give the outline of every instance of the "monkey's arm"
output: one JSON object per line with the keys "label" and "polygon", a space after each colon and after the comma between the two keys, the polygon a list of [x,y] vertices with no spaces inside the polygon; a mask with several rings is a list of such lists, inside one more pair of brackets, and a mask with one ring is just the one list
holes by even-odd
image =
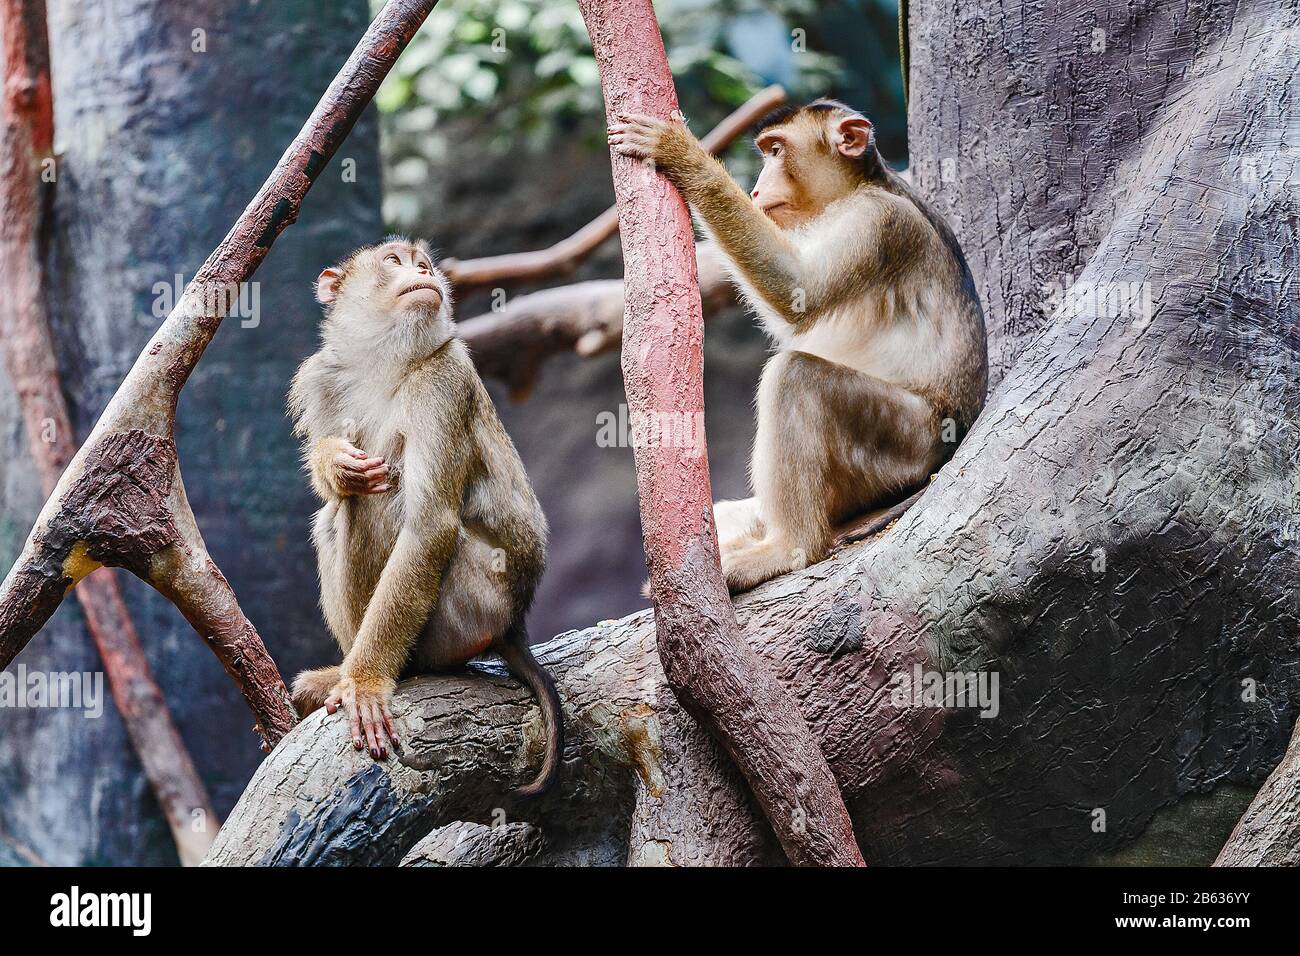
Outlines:
{"label": "monkey's arm", "polygon": [[[455,549],[460,525],[460,512],[473,458],[467,436],[458,415],[443,416],[424,408],[411,418],[419,426],[406,429],[405,472],[411,479],[405,484],[403,524],[366,608],[355,639],[340,668],[340,681],[325,703],[332,714],[341,702],[347,711],[353,745],[361,750],[363,734],[373,757],[386,757],[390,739],[396,744],[398,740],[388,705],[397,679],[440,596],[443,575]],[[412,390],[416,395],[428,395],[417,381]]]}
{"label": "monkey's arm", "polygon": [[719,160],[707,152],[681,122],[668,123],[641,116],[624,118],[628,121],[611,127],[611,144],[624,155],[651,159],[682,193],[687,202],[696,209],[720,245],[760,296],[789,321],[797,321],[800,298],[795,290],[806,289],[807,281],[798,251],[776,224],[756,207]]}
{"label": "monkey's arm", "polygon": [[885,263],[886,233],[894,233],[912,242],[914,230],[904,209],[890,197],[856,197],[828,213],[811,241],[817,244],[796,245],[735,183],[720,160],[708,153],[683,124],[636,115],[610,127],[610,142],[621,154],[653,160],[695,209],[754,291],[785,320],[795,325],[855,296],[865,283],[878,276]]}

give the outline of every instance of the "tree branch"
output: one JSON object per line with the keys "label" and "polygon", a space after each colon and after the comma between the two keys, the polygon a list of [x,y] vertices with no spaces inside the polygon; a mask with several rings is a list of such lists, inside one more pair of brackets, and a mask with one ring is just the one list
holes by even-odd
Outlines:
{"label": "tree branch", "polygon": [[[516,805],[504,794],[531,777],[543,751],[544,735],[534,698],[496,662],[476,663],[468,673],[420,677],[400,684],[393,707],[411,766],[394,759],[378,762],[350,747],[345,716],[319,710],[305,718],[260,766],[223,827],[205,865],[394,865],[430,830],[455,822],[530,821],[545,835],[548,849],[531,863],[544,865],[751,864],[781,862],[781,851],[729,757],[678,702],[661,665],[654,616],[643,612],[566,634],[533,648],[557,682],[568,732],[558,787],[541,798]],[[863,801],[865,822],[879,818],[886,833],[911,813],[924,820],[936,783],[945,779],[944,758],[937,750],[944,711],[894,704],[885,686],[892,673],[909,671],[924,658],[924,643],[885,627],[870,627],[851,612],[880,543],[853,544],[835,561],[824,562],[745,594],[737,605],[745,647],[806,711],[845,798]]]}
{"label": "tree branch", "polygon": [[1281,761],[1259,790],[1234,829],[1215,862],[1214,866],[1300,866],[1300,722],[1296,723],[1288,748]]}
{"label": "tree branch", "polygon": [[[660,660],[680,703],[717,737],[742,773],[791,862],[798,864],[860,865],[862,861],[847,811],[826,761],[792,698],[743,642],[719,564],[707,460],[702,441],[697,445],[634,447],[645,546],[656,613]],[[666,179],[648,165],[611,154],[625,262],[626,303],[623,371],[631,416],[673,416],[702,425],[702,309],[696,279],[691,220],[684,201]],[[632,111],[668,117],[679,108],[651,0],[579,0],[600,71],[608,118]]]}
{"label": "tree branch", "polygon": [[241,283],[250,278],[278,235],[296,219],[302,200],[437,0],[390,0],[377,16],[255,198],[194,277],[177,304],[132,367],[85,443],[69,464],[42,511],[22,553],[0,588],[0,666],[6,666],[54,611],[70,587],[101,565],[127,567],[171,599],[206,639],[243,692],[255,716],[264,747],[270,749],[297,721],[286,689],[256,630],[244,615],[224,577],[209,556],[185,495],[174,444],[174,418],[178,394],[221,322]]}
{"label": "tree branch", "polygon": [[[470,346],[479,372],[486,377],[497,378],[509,386],[512,399],[525,400],[535,383],[542,363],[551,356],[572,350],[585,358],[617,349],[623,338],[624,286],[623,280],[593,280],[522,295],[509,301],[500,311],[477,316],[457,322],[458,333]],[[736,304],[735,289],[727,273],[722,255],[714,243],[700,243],[696,248],[704,318]]]}

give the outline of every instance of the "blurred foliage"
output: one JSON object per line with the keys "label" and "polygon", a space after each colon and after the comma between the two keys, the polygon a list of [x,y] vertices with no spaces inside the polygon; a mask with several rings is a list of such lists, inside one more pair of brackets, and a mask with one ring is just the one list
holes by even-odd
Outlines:
{"label": "blurred foliage", "polygon": [[[594,149],[603,149],[603,109],[596,66],[582,19],[574,0],[441,0],[379,91],[378,102],[384,116],[386,179],[385,217],[395,228],[406,228],[419,218],[421,196],[431,172],[456,144],[472,140],[477,148],[544,152],[557,136],[577,136]],[[861,84],[818,37],[827,32],[829,11],[847,12],[863,33],[885,33],[871,42],[893,44],[892,75],[897,76],[896,34],[892,32],[897,0],[842,0],[830,3],[813,0],[659,0],[655,4],[683,109],[698,136],[764,85],[781,81],[795,98],[807,98]]]}

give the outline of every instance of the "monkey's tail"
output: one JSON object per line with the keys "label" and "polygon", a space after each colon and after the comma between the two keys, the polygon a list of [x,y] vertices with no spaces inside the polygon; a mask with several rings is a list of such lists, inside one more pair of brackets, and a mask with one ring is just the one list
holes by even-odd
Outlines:
{"label": "monkey's tail", "polygon": [[547,739],[543,765],[537,777],[530,783],[513,791],[516,796],[531,797],[543,793],[553,784],[558,772],[560,758],[564,744],[562,712],[559,697],[552,679],[532,654],[524,627],[519,627],[512,630],[499,645],[499,652],[512,674],[530,687],[539,702]]}

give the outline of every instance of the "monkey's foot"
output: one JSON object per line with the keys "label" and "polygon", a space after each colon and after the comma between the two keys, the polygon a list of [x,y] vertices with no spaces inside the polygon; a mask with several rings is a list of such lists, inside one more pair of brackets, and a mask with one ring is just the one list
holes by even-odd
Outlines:
{"label": "monkey's foot", "polygon": [[809,562],[807,550],[778,541],[763,541],[746,548],[730,550],[723,554],[721,562],[723,574],[732,593],[745,591],[777,576],[805,567]]}
{"label": "monkey's foot", "polygon": [[348,717],[351,740],[356,750],[367,749],[375,760],[386,759],[390,750],[400,753],[400,740],[395,728],[389,706],[396,684],[394,680],[382,677],[345,677],[340,678],[323,703],[329,713],[333,714],[342,706]]}

